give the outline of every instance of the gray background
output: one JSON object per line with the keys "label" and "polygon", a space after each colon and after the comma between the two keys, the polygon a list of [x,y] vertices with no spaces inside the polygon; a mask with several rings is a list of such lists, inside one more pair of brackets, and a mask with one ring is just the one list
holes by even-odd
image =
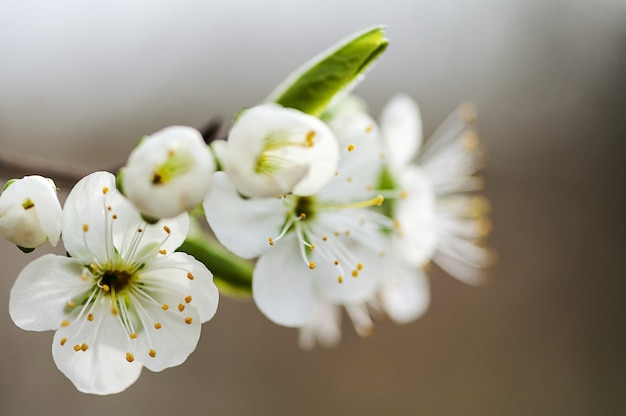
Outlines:
{"label": "gray background", "polygon": [[[473,99],[480,109],[480,132],[489,149],[486,192],[492,201],[494,228],[490,241],[501,258],[487,287],[468,287],[433,268],[431,308],[421,320],[403,327],[381,321],[370,339],[360,339],[346,322],[343,342],[336,349],[305,352],[296,347],[296,331],[270,324],[250,302],[223,298],[216,317],[204,327],[199,346],[184,365],[158,374],[145,370],[138,382],[121,395],[102,397],[79,394],[55,367],[50,352],[52,333],[23,332],[12,324],[7,311],[10,286],[23,266],[33,258],[0,240],[0,415],[222,414],[287,415],[418,415],[618,415],[626,411],[626,372],[624,320],[624,206],[622,201],[625,140],[626,4],[622,1],[325,1],[305,2],[268,0],[263,2],[137,1],[132,2],[0,1],[0,152],[2,158],[23,161],[54,169],[58,165],[87,172],[121,164],[138,138],[173,123],[199,127],[215,115],[226,121],[241,107],[258,103],[293,69],[344,36],[376,23],[387,24],[391,48],[356,91],[367,99],[376,114],[393,92],[406,91],[420,101],[427,135],[462,99]],[[5,165],[2,176],[35,173],[30,169],[12,171]],[[71,186],[70,181],[61,181],[63,195]]]}

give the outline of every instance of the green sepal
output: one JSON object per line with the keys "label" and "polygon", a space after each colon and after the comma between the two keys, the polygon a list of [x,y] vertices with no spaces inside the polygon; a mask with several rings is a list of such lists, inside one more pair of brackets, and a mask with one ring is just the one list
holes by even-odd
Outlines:
{"label": "green sepal", "polygon": [[34,251],[36,249],[34,248],[30,248],[19,246],[15,246],[23,252],[26,253],[30,253]]}
{"label": "green sepal", "polygon": [[294,108],[306,113],[316,116],[320,116],[335,96],[340,92],[348,92],[361,77],[365,70],[384,52],[388,45],[388,40],[384,36],[384,26],[378,26],[356,34],[334,46],[310,61],[290,75],[282,84],[277,87],[267,100],[275,102],[285,107]]}
{"label": "green sepal", "polygon": [[116,176],[116,187],[119,192],[123,195],[125,195],[125,193],[123,183],[124,175],[125,171],[125,167],[122,167],[117,171]]}
{"label": "green sepal", "polygon": [[5,183],[3,187],[3,191],[6,191],[7,188],[19,179],[10,179]]}
{"label": "green sepal", "polygon": [[214,281],[221,293],[234,296],[243,297],[250,297],[252,292],[252,276],[254,266],[252,262],[240,258],[231,253],[214,239],[205,234],[194,233],[191,237],[190,235],[177,250],[191,255],[204,264],[213,274]]}

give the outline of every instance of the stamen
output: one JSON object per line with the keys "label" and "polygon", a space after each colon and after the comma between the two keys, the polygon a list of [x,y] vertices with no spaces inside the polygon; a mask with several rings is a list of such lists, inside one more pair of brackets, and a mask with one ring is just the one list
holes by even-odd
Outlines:
{"label": "stamen", "polygon": [[69,326],[70,322],[66,320],[63,320],[61,323],[61,327],[65,327]]}
{"label": "stamen", "polygon": [[138,335],[136,334],[138,333],[134,333],[134,332],[129,335],[131,339],[136,339]]}
{"label": "stamen", "polygon": [[187,273],[187,278],[190,280],[194,280],[194,275],[190,272]]}
{"label": "stamen", "polygon": [[61,346],[65,345],[65,344],[67,340],[67,338],[63,338],[60,340],[60,344]]}
{"label": "stamen", "polygon": [[73,348],[75,352],[76,351],[77,352],[81,350],[81,346],[79,344],[75,344]]}
{"label": "stamen", "polygon": [[86,351],[88,349],[88,345],[85,343],[83,343],[80,347],[80,348],[82,351]]}
{"label": "stamen", "polygon": [[75,302],[71,301],[67,302],[67,307],[70,308],[74,308],[75,306]]}
{"label": "stamen", "polygon": [[167,310],[169,309],[169,305],[167,304],[163,304],[162,307],[163,310]]}
{"label": "stamen", "polygon": [[105,186],[104,188],[103,186],[102,192],[105,196],[109,191],[109,188]]}
{"label": "stamen", "polygon": [[155,329],[159,330],[160,329],[162,328],[162,324],[160,322],[156,322],[154,325]]}
{"label": "stamen", "polygon": [[351,151],[355,150],[355,145],[351,143],[347,146],[347,150],[350,152],[353,152]]}
{"label": "stamen", "polygon": [[129,362],[133,362],[134,360],[134,355],[132,353],[128,352],[126,354],[126,360]]}
{"label": "stamen", "polygon": [[89,313],[87,317],[87,320],[91,322],[92,321],[94,320],[94,316],[93,313]]}
{"label": "stamen", "polygon": [[178,304],[178,309],[180,312],[184,311],[185,307],[185,305],[181,303]]}
{"label": "stamen", "polygon": [[149,353],[149,356],[153,358],[156,357],[156,351],[154,349],[150,349],[148,355]]}
{"label": "stamen", "polygon": [[316,265],[314,261],[310,261],[312,262],[309,262],[309,269],[313,269],[317,266]]}
{"label": "stamen", "polygon": [[170,234],[171,232],[170,228],[166,225],[164,225],[163,228],[166,233]]}
{"label": "stamen", "polygon": [[83,226],[82,227],[84,232],[88,232],[89,228],[89,225],[87,224],[83,224]]}
{"label": "stamen", "polygon": [[338,277],[338,283],[341,283],[339,284],[343,283],[343,277],[344,276],[340,275]]}
{"label": "stamen", "polygon": [[314,141],[313,139],[316,134],[316,132],[312,130],[308,132],[305,138],[305,143],[307,147],[313,147],[314,145]]}
{"label": "stamen", "polygon": [[167,251],[163,249],[162,249],[158,251],[160,253],[158,254],[165,255],[167,254]]}
{"label": "stamen", "polygon": [[384,196],[380,194],[373,198],[365,201],[349,203],[341,204],[323,204],[322,207],[326,209],[343,209],[362,208],[372,206],[381,206],[384,200]]}
{"label": "stamen", "polygon": [[186,319],[185,317],[185,323],[189,325],[190,324],[192,323],[192,319],[191,317],[187,317]]}
{"label": "stamen", "polygon": [[352,276],[356,278],[357,276],[358,278],[359,273],[360,272],[356,269],[355,268],[352,272]]}
{"label": "stamen", "polygon": [[192,300],[192,296],[189,295],[184,298],[184,299],[186,303],[190,303]]}

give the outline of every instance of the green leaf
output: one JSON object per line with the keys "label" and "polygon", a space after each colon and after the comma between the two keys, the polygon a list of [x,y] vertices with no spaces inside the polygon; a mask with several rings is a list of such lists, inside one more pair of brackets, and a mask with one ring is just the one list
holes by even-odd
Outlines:
{"label": "green leaf", "polygon": [[332,100],[339,92],[346,93],[361,79],[364,72],[385,50],[388,45],[388,41],[384,36],[384,27],[378,26],[359,33],[341,42],[310,61],[292,74],[280,85],[276,89],[267,100],[275,102],[285,107],[294,108],[306,113],[316,116],[320,116]]}
{"label": "green leaf", "polygon": [[194,233],[194,235],[188,237],[177,251],[181,251],[191,255],[201,262],[213,273],[214,280],[220,292],[228,295],[250,297],[252,292],[252,283],[253,263],[249,261],[237,257],[222,246],[214,239],[205,234]]}

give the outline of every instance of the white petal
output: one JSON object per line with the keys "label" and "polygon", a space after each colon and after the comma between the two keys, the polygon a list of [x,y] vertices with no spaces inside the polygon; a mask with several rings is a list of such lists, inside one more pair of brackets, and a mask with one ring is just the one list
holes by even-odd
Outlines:
{"label": "white petal", "polygon": [[107,205],[111,202],[115,202],[115,207],[117,212],[122,197],[115,192],[115,177],[107,172],[95,172],[81,179],[70,192],[66,200],[63,211],[63,223],[62,232],[65,249],[74,257],[80,259],[83,264],[90,264],[96,259],[104,264],[108,259],[107,252],[111,256],[111,242],[105,238],[108,229],[105,215]]}
{"label": "white petal", "polygon": [[[182,364],[195,349],[200,336],[201,328],[201,320],[197,309],[191,305],[184,302],[184,295],[169,291],[166,296],[158,296],[159,292],[154,294],[159,303],[152,302],[140,296],[133,296],[133,304],[144,324],[143,328],[137,332],[136,343],[133,347],[132,351],[134,358],[140,361],[149,369],[153,371],[160,371],[164,369]],[[163,310],[162,304],[167,304],[171,307],[167,311]],[[184,309],[179,309],[180,305],[184,306]],[[161,295],[166,293],[160,291]],[[158,328],[154,325],[158,324]]]}
{"label": "white petal", "polygon": [[428,179],[419,168],[411,166],[404,170],[401,183],[409,196],[396,202],[395,217],[400,226],[400,233],[395,235],[394,248],[407,264],[417,267],[421,266],[428,262],[432,257],[439,241],[435,211],[435,197]]}
{"label": "white petal", "polygon": [[271,320],[280,325],[296,327],[306,324],[312,317],[315,306],[315,299],[311,280],[319,276],[318,269],[311,270],[307,268],[299,252],[295,236],[289,235],[277,243],[273,247],[260,257],[254,270],[253,285],[253,297],[258,308]]}
{"label": "white petal", "polygon": [[398,262],[392,265],[384,285],[380,293],[380,298],[385,312],[397,323],[408,323],[418,318],[424,314],[430,303],[430,292],[428,278],[421,269],[410,268]]}
{"label": "white petal", "polygon": [[301,348],[309,350],[315,346],[316,342],[325,347],[332,347],[338,344],[341,338],[341,310],[339,306],[318,300],[316,303],[315,311],[312,319],[300,328],[298,342]]}
{"label": "white petal", "polygon": [[256,198],[244,199],[239,195],[226,174],[222,172],[215,172],[213,180],[213,184],[205,200],[203,205],[208,222],[218,239],[224,246],[237,255],[244,258],[253,258],[270,248],[268,239],[278,235],[285,220],[284,211],[280,198]]}
{"label": "white petal", "polygon": [[391,99],[386,105],[383,110],[380,117],[380,124],[387,147],[386,154],[386,158],[392,170],[396,171],[403,167],[416,155],[417,151],[421,145],[423,138],[421,116],[416,102],[410,96],[403,94],[398,94]]}
{"label": "white petal", "polygon": [[147,263],[145,268],[138,273],[139,279],[148,282],[153,286],[180,292],[180,298],[177,303],[182,303],[191,308],[198,310],[200,322],[204,323],[213,317],[217,309],[219,298],[218,290],[213,281],[211,272],[201,263],[186,253],[178,252],[164,256],[160,256]]}
{"label": "white petal", "polygon": [[65,257],[48,254],[37,259],[28,264],[19,275],[11,291],[9,306],[11,316],[16,325],[23,329],[38,331],[49,330],[58,328],[63,320],[67,320],[66,305],[73,299],[89,292],[94,283],[92,279],[82,281],[81,276],[83,267],[77,260]]}
{"label": "white petal", "polygon": [[[155,133],[143,139],[137,147],[130,154],[123,177],[125,194],[141,212],[157,218],[171,218],[198,206],[202,201],[210,185],[210,178],[215,168],[213,158],[200,133],[194,128],[183,126],[172,126]],[[155,176],[161,170],[168,171],[163,166],[173,165],[168,178],[164,172],[160,182],[155,183]]]}
{"label": "white petal", "polygon": [[102,395],[118,393],[130,386],[140,375],[142,366],[139,360],[128,362],[126,353],[132,353],[132,340],[123,330],[118,317],[110,313],[110,299],[102,296],[97,299],[92,311],[95,317],[93,321],[89,321],[84,317],[68,326],[59,328],[54,337],[52,349],[53,357],[57,366],[72,382],[78,390],[82,392]]}
{"label": "white petal", "polygon": [[342,151],[336,175],[327,186],[320,191],[319,196],[323,201],[356,201],[366,199],[371,196],[372,190],[376,187],[382,164],[381,156],[382,152],[380,133],[375,123],[366,113],[351,110],[340,112],[329,121],[329,125],[339,141]]}

